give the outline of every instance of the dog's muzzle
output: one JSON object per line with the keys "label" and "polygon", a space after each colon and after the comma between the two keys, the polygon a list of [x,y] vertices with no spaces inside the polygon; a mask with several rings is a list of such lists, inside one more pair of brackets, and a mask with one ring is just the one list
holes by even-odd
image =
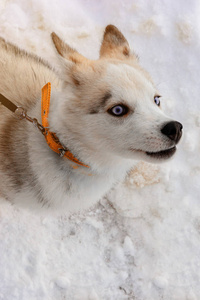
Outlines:
{"label": "dog's muzzle", "polygon": [[173,156],[176,151],[176,147],[175,145],[180,141],[182,134],[182,128],[183,128],[182,124],[176,121],[172,121],[167,123],[162,127],[161,132],[161,133],[168,137],[170,140],[174,142],[174,146],[168,149],[162,151],[156,152],[146,152],[147,155],[157,159],[167,159]]}

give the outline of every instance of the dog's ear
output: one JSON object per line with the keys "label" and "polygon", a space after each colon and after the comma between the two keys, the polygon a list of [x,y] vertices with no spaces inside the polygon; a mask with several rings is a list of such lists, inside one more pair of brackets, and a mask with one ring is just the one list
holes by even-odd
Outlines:
{"label": "dog's ear", "polygon": [[76,64],[81,63],[88,60],[86,58],[80,54],[74,49],[72,48],[61,39],[59,37],[56,33],[52,32],[51,34],[52,40],[58,53],[64,58]]}
{"label": "dog's ear", "polygon": [[122,33],[118,30],[118,28],[113,25],[108,25],[105,29],[105,30],[100,51],[100,58],[109,58],[126,59],[132,57],[132,55],[130,52],[130,48],[128,43],[126,39]]}
{"label": "dog's ear", "polygon": [[82,55],[78,53],[75,49],[72,48],[61,39],[59,38],[57,34],[53,32],[54,33],[51,33],[52,40],[58,53],[63,61],[62,65],[61,66],[61,71],[60,75],[63,80],[68,82],[72,80],[76,85],[80,85],[81,81],[83,81],[81,69],[86,66],[90,64],[90,60],[86,58]]}

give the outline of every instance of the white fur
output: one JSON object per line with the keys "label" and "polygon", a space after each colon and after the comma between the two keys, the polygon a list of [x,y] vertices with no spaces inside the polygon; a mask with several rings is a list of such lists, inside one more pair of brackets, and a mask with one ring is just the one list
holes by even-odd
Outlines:
{"label": "white fur", "polygon": [[[90,167],[89,169],[84,167],[72,168],[77,165],[65,158],[61,158],[48,147],[43,136],[29,123],[21,123],[19,130],[13,133],[11,148],[15,154],[9,158],[18,163],[20,160],[19,169],[23,167],[24,160],[31,173],[26,181],[26,169],[21,177],[23,183],[20,189],[12,183],[11,176],[0,170],[2,179],[1,190],[3,195],[15,202],[30,208],[39,207],[48,207],[65,212],[76,212],[90,207],[106,194],[115,183],[122,180],[133,165],[139,160],[156,161],[144,153],[147,152],[156,152],[174,147],[174,142],[161,133],[161,127],[170,120],[154,102],[154,97],[157,92],[147,73],[139,67],[135,59],[131,65],[124,60],[103,59],[91,64],[83,62],[76,69],[72,71],[73,64],[66,60],[60,62],[63,69],[62,80],[50,67],[22,52],[16,59],[16,54],[11,45],[9,49],[0,49],[1,77],[6,73],[6,79],[0,83],[0,92],[12,100],[25,105],[28,93],[32,102],[28,111],[29,115],[35,117],[41,122],[40,90],[46,82],[51,81],[52,85],[52,92],[49,119],[50,130],[56,133],[62,143],[67,146],[74,155]],[[130,113],[125,117],[120,118],[109,115],[107,109],[119,103],[126,104],[130,109]],[[105,106],[100,107],[98,114],[88,113],[91,105],[97,105],[99,95],[104,96],[104,91],[108,91],[112,95]],[[4,115],[0,125],[2,129],[11,113],[6,111],[1,108]],[[70,78],[73,71],[80,82],[78,87]],[[20,156],[20,147],[27,147],[27,153],[25,157]],[[4,149],[0,147],[0,158],[3,165],[5,158]],[[27,80],[21,79],[20,74],[26,70]],[[18,136],[24,143],[16,144]],[[36,72],[36,78],[32,74]]]}

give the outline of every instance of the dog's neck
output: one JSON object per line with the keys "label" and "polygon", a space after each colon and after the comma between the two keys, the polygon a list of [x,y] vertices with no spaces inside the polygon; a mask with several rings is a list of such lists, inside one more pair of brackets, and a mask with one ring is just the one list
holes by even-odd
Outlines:
{"label": "dog's neck", "polygon": [[75,163],[74,168],[78,168],[80,166],[87,168],[89,168],[90,167],[79,160],[72,154],[68,148],[61,143],[59,139],[53,131],[52,133],[49,129],[49,119],[48,121],[49,114],[51,95],[51,84],[49,81],[42,89],[42,97],[41,101],[42,111],[41,110],[42,125],[44,130],[43,134],[49,147],[50,147],[52,151],[56,152],[60,157],[64,157]]}

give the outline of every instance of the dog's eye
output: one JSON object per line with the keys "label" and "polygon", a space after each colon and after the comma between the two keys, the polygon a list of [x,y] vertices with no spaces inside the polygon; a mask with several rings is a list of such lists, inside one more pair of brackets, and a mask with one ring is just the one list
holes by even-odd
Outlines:
{"label": "dog's eye", "polygon": [[120,104],[121,105],[117,105],[108,110],[109,113],[115,116],[120,117],[128,113],[128,109],[129,110],[127,106]]}
{"label": "dog's eye", "polygon": [[160,106],[160,98],[159,100],[160,96],[155,96],[154,98],[154,102],[155,102],[157,106]]}

